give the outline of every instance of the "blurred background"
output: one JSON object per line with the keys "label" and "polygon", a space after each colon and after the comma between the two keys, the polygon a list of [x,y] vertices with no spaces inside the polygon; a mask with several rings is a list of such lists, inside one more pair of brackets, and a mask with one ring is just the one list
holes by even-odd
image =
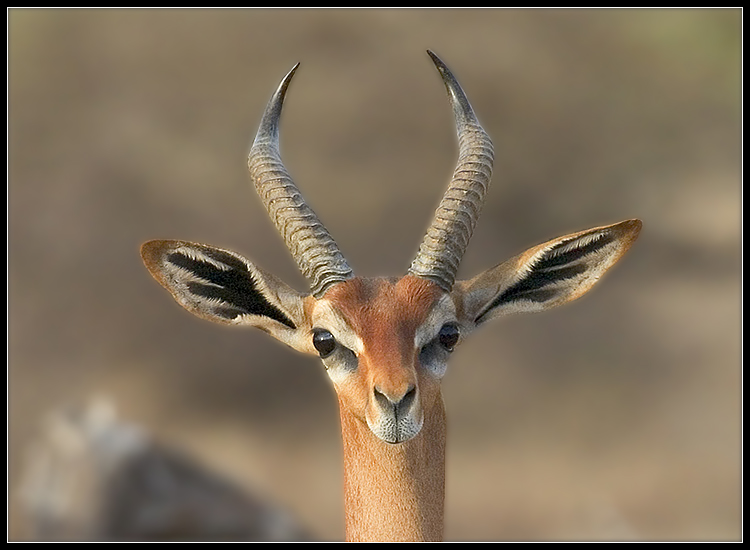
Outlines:
{"label": "blurred background", "polygon": [[187,314],[148,274],[139,257],[139,244],[153,238],[185,239],[234,249],[302,291],[306,285],[247,180],[245,156],[266,102],[280,80],[297,61],[303,63],[288,94],[280,133],[286,166],[359,275],[373,276],[405,273],[452,172],[458,150],[444,87],[424,50],[433,49],[456,74],[496,147],[493,185],[458,278],[468,278],[537,243],[570,232],[638,216],[645,226],[633,248],[595,290],[571,305],[540,315],[507,318],[485,326],[455,353],[443,384],[449,424],[445,537],[450,540],[738,540],[741,536],[741,480],[740,245],[741,209],[740,10],[13,10],[9,13],[9,421],[10,539],[26,538],[19,488],[36,438],[49,412],[102,395],[116,404],[120,416],[238,485],[287,509],[318,539],[343,539],[342,470],[336,398],[318,361],[287,349],[261,332],[213,325]]}

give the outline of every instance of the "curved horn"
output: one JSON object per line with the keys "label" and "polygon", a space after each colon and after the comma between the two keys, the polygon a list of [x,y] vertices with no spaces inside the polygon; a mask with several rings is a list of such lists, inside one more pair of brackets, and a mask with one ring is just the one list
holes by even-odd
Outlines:
{"label": "curved horn", "polygon": [[455,117],[459,147],[459,157],[451,182],[435,214],[434,220],[429,228],[416,257],[408,270],[409,274],[431,280],[447,291],[451,291],[458,267],[479,216],[491,176],[494,154],[491,140],[479,124],[466,96],[454,76],[443,62],[432,51],[427,51],[437,68],[446,87]]}
{"label": "curved horn", "polygon": [[281,160],[279,149],[279,120],[287,88],[299,64],[297,64],[284,78],[269,102],[264,113],[255,139],[248,156],[248,166],[250,174],[261,200],[303,274],[309,280],[313,297],[321,298],[331,285],[352,278],[353,273],[331,236],[313,211],[305,202]]}

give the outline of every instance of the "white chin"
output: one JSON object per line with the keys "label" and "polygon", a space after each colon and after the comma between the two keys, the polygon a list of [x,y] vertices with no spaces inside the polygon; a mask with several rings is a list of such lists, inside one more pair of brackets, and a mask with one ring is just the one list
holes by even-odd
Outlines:
{"label": "white chin", "polygon": [[392,444],[398,444],[409,440],[416,436],[421,430],[423,423],[423,416],[417,420],[410,417],[406,417],[396,420],[388,418],[380,419],[376,422],[372,422],[368,419],[367,424],[375,436],[387,443]]}

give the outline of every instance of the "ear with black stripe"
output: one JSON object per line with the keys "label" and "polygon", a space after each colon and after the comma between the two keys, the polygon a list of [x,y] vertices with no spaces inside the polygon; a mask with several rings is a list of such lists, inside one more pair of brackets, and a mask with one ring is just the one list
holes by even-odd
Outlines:
{"label": "ear with black stripe", "polygon": [[306,320],[304,302],[306,296],[297,292],[281,281],[234,252],[207,245],[174,240],[156,240],[145,243],[141,248],[141,255],[146,266],[155,279],[172,294],[176,301],[189,311],[202,318],[225,324],[258,327],[297,350],[309,352],[309,324]]}
{"label": "ear with black stripe", "polygon": [[542,311],[576,299],[591,289],[603,274],[619,260],[637,238],[642,225],[641,220],[628,220],[617,224],[591,229],[557,238],[532,248],[468,281],[457,282],[454,292],[458,294],[457,301],[463,304],[463,321],[470,326],[475,326],[505,314]]}

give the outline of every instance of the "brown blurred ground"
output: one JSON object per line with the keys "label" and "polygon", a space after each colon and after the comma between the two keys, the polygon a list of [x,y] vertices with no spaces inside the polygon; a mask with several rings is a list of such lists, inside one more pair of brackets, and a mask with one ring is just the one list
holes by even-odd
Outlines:
{"label": "brown blurred ground", "polygon": [[244,157],[269,94],[293,63],[302,62],[283,113],[282,145],[287,167],[360,275],[402,274],[411,259],[452,170],[457,149],[444,90],[424,50],[433,48],[456,73],[496,146],[495,181],[460,274],[465,278],[541,241],[564,233],[633,217],[644,219],[644,230],[634,248],[598,288],[579,302],[544,315],[506,319],[484,329],[456,353],[443,385],[449,417],[446,530],[447,539],[738,539],[740,535],[740,13],[736,10],[565,11],[465,10],[15,10],[10,11],[9,64],[10,426],[11,538],[22,537],[14,494],[25,448],[48,410],[99,393],[116,399],[124,416],[291,508],[321,538],[342,538],[341,466],[335,399],[318,362],[286,349],[258,331],[231,330],[190,317],[150,278],[137,256],[140,243],[151,238],[180,238],[233,248],[302,290],[304,284],[247,181]]}

